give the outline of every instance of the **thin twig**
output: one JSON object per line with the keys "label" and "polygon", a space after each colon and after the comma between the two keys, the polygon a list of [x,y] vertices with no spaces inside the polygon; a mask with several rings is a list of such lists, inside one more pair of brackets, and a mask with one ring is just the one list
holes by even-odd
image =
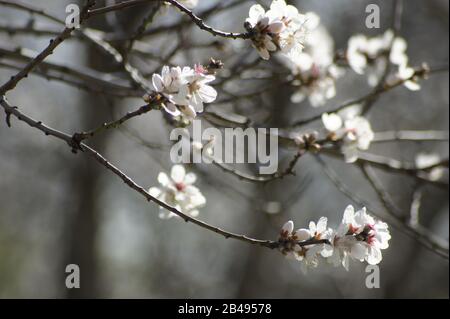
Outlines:
{"label": "thin twig", "polygon": [[[4,109],[8,116],[13,115],[19,120],[24,122],[31,126],[41,131],[46,135],[55,137],[65,142],[75,151],[79,150],[91,156],[99,163],[117,176],[129,187],[143,196],[149,201],[156,203],[159,206],[175,214],[180,217],[186,222],[190,222],[204,229],[214,232],[227,238],[231,238],[251,244],[273,249],[280,247],[281,243],[278,241],[254,239],[248,236],[229,232],[192,217],[182,212],[160,200],[154,197],[146,190],[134,181],[118,168],[109,161],[102,155],[84,143],[78,142],[70,135],[52,128],[39,121],[37,121],[21,112],[17,107],[12,107],[5,98],[0,98],[0,104]],[[318,240],[314,238],[312,239],[298,242],[298,246],[306,246],[316,244],[328,243],[328,240]]]}
{"label": "thin twig", "polygon": [[[424,247],[438,255],[448,260],[449,257],[448,242],[444,242],[441,238],[437,238],[434,236],[430,236],[429,232],[422,227],[420,228],[413,228],[409,226],[409,224],[397,218],[392,214],[389,215],[395,219],[396,223],[391,223],[392,226],[419,243]],[[364,206],[376,216],[380,217],[376,209],[372,208],[371,205],[361,198],[341,181],[339,177],[325,162],[319,155],[315,155],[318,162],[322,167],[324,172],[333,183],[338,190],[360,206]]]}
{"label": "thin twig", "polygon": [[[430,68],[425,66],[421,66],[414,69],[414,74],[410,77],[406,79],[397,79],[391,83],[386,83],[382,86],[378,88],[359,98],[352,99],[339,105],[328,111],[329,113],[333,113],[338,112],[349,106],[362,103],[366,101],[374,98],[380,95],[380,94],[388,92],[402,85],[406,82],[414,79],[418,77],[422,78],[432,74],[443,72],[448,72],[448,66]],[[320,113],[309,118],[301,120],[294,122],[291,126],[295,127],[298,126],[302,126],[321,119],[322,113]]]}
{"label": "thin twig", "polygon": [[[71,36],[72,31],[75,29],[66,27],[57,37],[51,40],[47,47],[26,65],[23,69],[13,76],[6,83],[0,87],[0,96],[2,96],[9,91],[15,88],[18,83],[24,78],[27,77],[30,72],[50,55],[51,55],[56,48],[65,40]],[[94,5],[94,1],[88,1],[86,5],[82,9],[80,15],[80,23],[82,23],[86,17],[87,11],[90,7]]]}
{"label": "thin twig", "polygon": [[121,125],[127,121],[133,118],[147,113],[151,111],[156,104],[157,103],[151,103],[144,105],[139,108],[135,111],[129,112],[125,115],[119,119],[108,123],[103,124],[97,128],[86,132],[79,133],[75,133],[73,137],[78,143],[94,136],[97,134],[110,129],[115,128]]}
{"label": "thin twig", "polygon": [[417,142],[430,141],[436,141],[449,142],[449,131],[434,131],[430,130],[424,131],[420,131],[406,130],[404,131],[391,131],[379,132],[375,133],[375,137],[372,143],[382,142],[401,141],[413,141]]}
{"label": "thin twig", "polygon": [[214,36],[218,36],[226,38],[237,39],[250,39],[253,35],[247,32],[245,33],[241,33],[225,32],[214,28],[204,23],[204,21],[183,5],[177,1],[173,0],[131,0],[129,1],[125,1],[120,3],[97,9],[89,10],[88,16],[90,17],[110,12],[119,10],[148,2],[155,1],[159,1],[169,3],[171,4],[182,12],[189,16],[192,21],[201,29],[210,33]]}

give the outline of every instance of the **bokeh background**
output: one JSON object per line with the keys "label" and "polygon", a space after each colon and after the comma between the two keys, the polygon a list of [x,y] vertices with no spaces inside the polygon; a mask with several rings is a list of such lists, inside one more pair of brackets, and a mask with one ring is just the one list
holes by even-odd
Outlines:
{"label": "bokeh background", "polygon": [[[148,203],[114,176],[86,156],[72,154],[67,146],[13,119],[10,130],[2,119],[0,126],[0,298],[55,298],[78,297],[133,298],[449,298],[449,261],[425,249],[412,239],[393,228],[391,247],[383,253],[380,289],[366,289],[364,264],[352,262],[350,272],[324,265],[304,276],[297,262],[285,259],[279,253],[221,237],[190,224],[175,220],[163,221],[158,218],[158,207]],[[199,186],[208,200],[207,206],[201,210],[200,219],[228,230],[259,238],[275,239],[281,225],[290,218],[300,227],[322,216],[327,216],[331,225],[337,225],[345,208],[351,201],[336,188],[313,157],[305,156],[296,168],[297,175],[262,186],[241,181],[213,166],[203,165],[188,167],[199,175]],[[19,105],[24,112],[63,131],[72,132],[93,128],[130,110],[142,103],[138,98],[117,100],[101,94],[92,94],[64,84],[32,75],[7,95],[12,104]],[[129,122],[121,129],[99,135],[88,142],[144,187],[156,186],[158,172],[170,170],[168,127],[161,113],[151,113]],[[448,71],[432,76],[422,83],[422,90],[416,93],[400,88],[386,94],[376,104],[370,118],[374,131],[435,129],[448,131],[449,102]],[[448,0],[407,0],[404,7],[401,34],[409,42],[408,53],[412,64],[448,65]],[[315,11],[334,39],[337,50],[345,48],[348,38],[355,33],[378,34],[388,28],[392,19],[392,1],[318,0],[291,0],[301,11]],[[256,109],[272,116],[269,125],[282,127],[316,112],[307,103],[291,105],[286,87],[235,105],[217,105],[213,108],[251,114]],[[39,51],[49,42],[49,35],[8,34],[7,27],[25,26],[33,20],[36,27],[58,31],[60,26],[26,13],[0,6],[0,47],[17,46]],[[121,76],[118,67],[103,54],[83,42],[69,39],[48,60],[76,67],[83,66]],[[448,241],[449,227],[448,190],[426,185],[421,213],[421,222],[430,232]],[[250,60],[257,58],[254,50],[248,50],[249,43],[218,40],[222,46],[179,51],[170,62],[191,65],[214,56],[233,63],[242,58]],[[181,40],[187,43],[210,43],[212,36],[191,26],[149,38],[147,50],[154,56],[164,56]],[[435,152],[448,157],[448,143],[403,143],[376,144],[370,151],[410,162],[418,152]],[[95,20],[89,24],[115,36],[134,30],[151,4]],[[326,160],[357,195],[375,203],[376,196],[358,170],[337,160]],[[401,208],[408,211],[416,181],[405,176],[380,173],[386,187]],[[253,1],[243,1],[241,5],[208,19],[208,23],[222,30],[239,31]],[[338,84],[338,94],[324,109],[367,92],[366,80],[350,71]],[[23,0],[64,19],[66,4],[75,0]],[[381,7],[381,30],[366,30],[364,23],[366,6],[374,2]],[[72,262],[81,266],[81,289],[68,290],[65,286],[65,267]],[[151,30],[186,18],[172,8],[167,8],[154,19]],[[162,65],[159,60],[142,58],[134,63],[148,73]],[[16,71],[0,66],[0,83],[4,83]],[[267,212],[267,202],[277,202],[281,212],[272,215]],[[201,0],[197,12],[213,6],[217,1]],[[287,153],[282,155],[284,165],[290,159]],[[230,89],[245,89],[240,82]]]}

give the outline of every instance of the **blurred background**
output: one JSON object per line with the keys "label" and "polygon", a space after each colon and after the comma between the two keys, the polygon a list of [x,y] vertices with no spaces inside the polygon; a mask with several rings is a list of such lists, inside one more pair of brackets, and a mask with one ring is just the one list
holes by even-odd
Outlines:
{"label": "blurred background", "polygon": [[[364,264],[352,262],[349,271],[324,265],[306,275],[302,274],[298,263],[284,258],[277,252],[222,237],[176,219],[159,220],[157,206],[148,202],[87,156],[72,154],[68,146],[14,119],[10,130],[2,119],[0,123],[0,298],[58,298],[81,297],[120,298],[449,298],[449,260],[437,255],[397,229],[391,228],[392,238],[380,265],[381,289],[366,289]],[[200,219],[230,231],[264,239],[275,239],[282,224],[291,218],[299,228],[322,216],[327,216],[331,227],[340,222],[345,207],[352,202],[332,183],[314,157],[306,155],[296,167],[297,174],[265,185],[244,182],[212,165],[188,166],[199,175],[198,185],[207,199],[207,205],[200,212]],[[121,98],[85,90],[78,84],[71,85],[54,79],[32,75],[7,95],[12,105],[19,105],[23,112],[58,129],[72,133],[95,128],[101,123],[115,119],[142,104],[140,97]],[[234,66],[256,60],[257,55],[247,42],[218,39],[187,23],[177,28],[163,28],[187,20],[176,9],[164,6],[154,18],[147,35],[139,41],[138,52],[130,61],[147,76],[160,69],[163,62],[184,65],[205,62],[212,56],[225,61],[224,74]],[[88,142],[144,187],[157,186],[157,173],[170,170],[169,137],[170,127],[162,113],[152,112],[126,123],[122,128],[100,134]],[[448,72],[442,72],[421,82],[423,90],[411,92],[402,87],[385,94],[377,101],[369,118],[375,132],[398,130],[448,130],[449,103]],[[448,18],[449,2],[445,0],[407,0],[404,4],[401,34],[409,43],[408,54],[412,65],[448,66]],[[345,49],[349,37],[357,33],[377,35],[389,28],[392,18],[393,1],[315,0],[289,1],[303,12],[315,11],[335,42],[335,49]],[[44,48],[54,33],[63,29],[60,25],[32,14],[0,5],[0,84],[18,71],[4,65],[19,46],[33,56]],[[289,103],[289,88],[281,87],[253,98],[230,103],[216,103],[211,109],[270,119],[263,123],[269,127],[285,127],[295,121],[318,113],[305,101],[301,105]],[[63,43],[47,61],[82,71],[100,72],[127,82],[119,66],[99,50],[76,37]],[[127,45],[126,35],[134,32],[154,4],[150,4],[93,19],[88,26],[104,31],[103,36],[119,49]],[[448,189],[425,184],[420,219],[429,232],[448,242],[449,228]],[[448,142],[392,142],[373,145],[370,152],[410,162],[421,152],[432,152],[448,158]],[[378,207],[377,197],[359,170],[336,159],[323,158],[352,191]],[[401,209],[408,213],[417,180],[401,174],[389,174],[379,171],[380,178]],[[221,30],[241,32],[243,22],[253,1],[242,1],[237,5],[208,17],[207,22]],[[324,106],[324,110],[369,91],[364,78],[349,71],[337,84],[337,96]],[[64,20],[66,4],[76,1],[48,0],[22,0]],[[365,26],[365,8],[368,3],[377,3],[381,10],[381,30],[368,30]],[[81,288],[68,290],[65,286],[67,264],[79,264],[81,271]],[[261,82],[238,79],[229,83],[228,92],[245,92]],[[216,5],[217,1],[201,0],[195,11],[200,13]],[[280,166],[284,167],[290,160],[292,152],[282,151]],[[261,68],[280,68],[275,60],[260,63]],[[25,30],[31,27],[45,31],[31,34]],[[25,62],[18,57],[9,60],[19,64]],[[320,127],[321,123],[312,123],[311,128]]]}

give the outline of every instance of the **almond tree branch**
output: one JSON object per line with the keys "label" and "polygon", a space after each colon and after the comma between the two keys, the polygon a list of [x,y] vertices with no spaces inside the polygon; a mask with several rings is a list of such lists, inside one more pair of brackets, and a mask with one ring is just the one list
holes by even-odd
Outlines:
{"label": "almond tree branch", "polygon": [[[254,0],[236,0],[225,4],[221,0],[215,5],[210,8],[205,10],[198,15],[204,22],[208,18],[213,14],[218,12],[222,12],[244,4]],[[169,32],[185,27],[189,25],[191,21],[190,19],[183,19],[175,23],[158,27],[159,28],[150,29],[144,32],[144,36],[151,36]],[[114,41],[117,38],[113,37]]]}
{"label": "almond tree branch", "polygon": [[[417,242],[430,251],[448,260],[449,258],[449,253],[448,242],[434,236],[430,236],[429,232],[424,227],[416,227],[412,228],[409,224],[398,218],[393,214],[390,213],[389,216],[394,219],[395,223],[389,223],[395,228]],[[320,155],[316,155],[317,162],[322,166],[324,172],[340,192],[341,192],[360,206],[365,206],[372,213],[379,217],[381,217],[377,212],[378,210],[361,198],[346,185],[341,180],[334,170],[330,168]]]}
{"label": "almond tree branch", "polygon": [[89,131],[80,133],[75,133],[72,138],[78,143],[94,136],[106,130],[118,127],[127,121],[133,118],[147,113],[151,111],[157,104],[157,103],[150,102],[150,103],[142,106],[135,111],[129,112],[125,115],[119,119],[108,123],[103,124],[97,128]]}
{"label": "almond tree branch", "polygon": [[[47,47],[33,59],[20,71],[15,75],[10,78],[7,82],[0,87],[0,96],[4,96],[7,92],[15,88],[18,83],[24,78],[38,65],[45,60],[48,56],[52,54],[55,49],[65,40],[70,37],[72,32],[75,29],[66,27],[56,38],[52,39]],[[80,15],[80,23],[85,20],[88,11],[90,7],[94,6],[94,1],[90,0],[86,4],[82,9]]]}
{"label": "almond tree branch", "polygon": [[148,26],[153,22],[155,16],[159,10],[161,6],[161,3],[156,3],[150,10],[144,18],[143,20],[137,29],[129,40],[128,43],[126,50],[126,54],[128,54],[132,51],[134,44],[137,40],[141,39]]}
{"label": "almond tree branch", "polygon": [[196,15],[190,10],[176,0],[131,0],[129,1],[125,1],[120,3],[97,9],[89,10],[88,16],[90,17],[110,12],[124,9],[133,6],[154,1],[157,1],[169,3],[185,14],[201,29],[210,33],[214,36],[218,36],[226,38],[239,39],[249,39],[254,35],[248,32],[244,33],[240,33],[226,32],[215,29],[208,25],[204,23],[204,21]]}
{"label": "almond tree branch", "polygon": [[[386,59],[386,63],[382,72],[382,74],[374,90],[376,92],[382,89],[386,84],[386,80],[392,68],[392,64],[390,60],[390,55],[396,38],[400,32],[402,15],[403,13],[403,0],[395,0],[393,4],[394,5],[391,26],[393,30],[394,35],[390,42],[388,49],[382,56],[382,58]],[[365,100],[362,107],[361,114],[366,115],[373,107],[380,96],[380,94],[374,94],[373,96]]]}
{"label": "almond tree branch", "polygon": [[391,131],[379,132],[375,133],[374,139],[372,143],[382,142],[401,141],[436,141],[449,142],[449,131],[435,131],[431,130],[427,131],[420,131],[406,130],[404,131]]}
{"label": "almond tree branch", "polygon": [[409,223],[411,227],[416,228],[420,226],[420,219],[419,217],[422,200],[423,192],[423,185],[419,184],[414,191],[411,202],[410,209],[410,214]]}
{"label": "almond tree branch", "polygon": [[[44,76],[48,75],[52,76],[51,72],[56,72],[61,75],[60,80],[64,82],[67,76],[74,77],[81,80],[90,87],[102,89],[107,92],[113,95],[116,95],[120,93],[125,96],[134,96],[141,97],[143,93],[137,91],[128,85],[127,81],[111,74],[99,72],[86,67],[79,67],[75,68],[68,65],[47,61],[43,61],[34,68],[33,72],[37,73]],[[8,58],[29,63],[33,60],[36,55],[34,51],[16,46],[4,46],[0,45],[0,57],[3,56]]]}
{"label": "almond tree branch", "polygon": [[[280,247],[282,243],[278,241],[255,239],[247,236],[226,231],[190,216],[182,212],[149,194],[145,189],[134,181],[118,168],[110,162],[102,155],[84,143],[76,141],[73,137],[68,134],[52,128],[39,121],[35,120],[21,112],[17,107],[11,106],[5,98],[0,97],[0,104],[3,108],[7,116],[8,125],[10,126],[10,116],[16,117],[17,119],[26,123],[30,126],[42,131],[45,135],[52,136],[66,142],[72,148],[73,152],[81,151],[89,155],[100,164],[120,178],[126,185],[143,196],[149,201],[156,203],[159,206],[179,216],[186,222],[190,222],[200,227],[223,236],[227,239],[230,238],[251,244],[273,249]],[[329,243],[328,240],[318,240],[314,238],[296,243],[301,246]]]}
{"label": "almond tree branch", "polygon": [[[435,74],[443,72],[448,72],[448,66],[436,67],[430,68],[426,66],[422,66],[414,69],[414,74],[410,77],[406,79],[397,79],[390,83],[384,83],[384,85],[377,87],[371,92],[359,98],[353,99],[343,103],[328,111],[329,113],[333,113],[338,112],[347,107],[356,104],[364,103],[364,102],[375,98],[382,94],[390,91],[402,85],[406,82],[414,79],[418,77],[421,78],[427,77],[429,75]],[[323,112],[309,118],[301,120],[294,122],[291,126],[295,127],[298,126],[302,126],[321,119],[321,118]]]}
{"label": "almond tree branch", "polygon": [[401,209],[395,204],[389,193],[385,188],[371,166],[366,163],[360,163],[358,164],[367,180],[368,180],[373,189],[377,194],[379,198],[388,213],[389,212],[391,214],[400,221],[403,218]]}
{"label": "almond tree branch", "polygon": [[[111,90],[98,86],[90,84],[85,81],[80,81],[76,80],[69,76],[63,73],[59,74],[54,74],[50,72],[42,70],[38,66],[32,74],[42,77],[48,80],[53,80],[61,82],[78,89],[82,89],[88,92],[110,96],[119,98],[136,97],[141,97],[141,95],[136,93],[129,93],[121,92],[121,90]],[[0,59],[0,67],[12,69],[19,71],[23,69],[23,64],[20,64]]]}
{"label": "almond tree branch", "polygon": [[296,165],[299,160],[306,152],[306,150],[299,149],[289,163],[288,167],[282,171],[279,171],[273,174],[267,175],[254,175],[243,172],[233,167],[221,162],[213,161],[213,164],[220,168],[225,172],[235,175],[238,179],[256,183],[268,183],[275,180],[282,179],[289,175],[295,175],[294,169]]}
{"label": "almond tree branch", "polygon": [[[439,163],[432,165],[434,166],[423,168],[417,168],[415,164],[401,161],[391,158],[374,154],[368,153],[358,152],[358,158],[357,163],[365,163],[369,164],[374,167],[376,167],[388,172],[395,172],[413,177],[417,179],[434,185],[443,189],[448,189],[448,183],[441,181],[437,180],[433,180],[428,177],[427,170],[431,169],[437,166],[448,166],[448,159],[444,159]],[[336,151],[328,149],[324,149],[320,152],[325,155],[335,157],[341,159],[343,158],[343,155]]]}

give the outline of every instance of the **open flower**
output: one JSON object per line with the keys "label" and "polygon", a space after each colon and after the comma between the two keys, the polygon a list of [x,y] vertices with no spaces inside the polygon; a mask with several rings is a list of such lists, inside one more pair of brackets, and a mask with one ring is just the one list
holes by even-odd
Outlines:
{"label": "open flower", "polygon": [[376,220],[368,214],[365,207],[355,213],[353,206],[349,205],[346,209],[343,216],[342,221],[337,230],[327,227],[327,218],[321,217],[317,223],[311,221],[308,229],[299,229],[294,232],[294,222],[288,221],[282,228],[278,242],[280,250],[285,256],[301,262],[301,269],[305,274],[308,269],[317,267],[322,259],[336,266],[342,265],[348,271],[350,260],[366,261],[369,264],[374,265],[380,263],[382,259],[382,255],[381,250],[389,248],[389,241],[391,237],[387,224]]}
{"label": "open flower", "polygon": [[322,66],[314,61],[308,54],[301,53],[294,59],[292,61],[294,68],[293,72],[295,79],[292,84],[297,88],[295,92],[291,97],[291,101],[294,103],[300,103],[307,97],[312,106],[315,107],[321,106],[325,104],[327,100],[333,98],[336,94],[335,81],[339,74],[338,70],[333,66]]}
{"label": "open flower", "polygon": [[[382,259],[382,255],[381,250],[389,248],[389,241],[391,237],[386,223],[378,221],[368,214],[365,207],[355,213],[353,206],[349,205],[345,210],[342,222],[343,228],[346,232],[345,237],[349,236],[354,238],[350,247],[349,255],[353,258],[361,261],[365,260],[372,265],[378,264]],[[339,238],[335,238],[335,245],[339,245]]]}
{"label": "open flower", "polygon": [[267,15],[265,10],[262,6],[257,4],[251,7],[249,13],[249,18],[247,18],[246,22],[255,33],[253,40],[253,45],[263,59],[268,60],[270,57],[270,52],[276,51],[277,47],[272,37],[278,34],[284,29],[284,25],[278,18],[274,17],[272,19]]}
{"label": "open flower", "polygon": [[[187,173],[182,165],[174,165],[171,170],[170,177],[162,171],[158,176],[158,181],[161,187],[153,187],[149,189],[149,194],[182,212],[183,213],[196,217],[199,213],[198,209],[206,204],[206,200],[198,188],[193,185],[196,180],[196,175],[193,173]],[[179,216],[161,207],[159,218],[166,219]]]}
{"label": "open flower", "polygon": [[384,71],[388,62],[398,66],[407,65],[408,59],[406,54],[407,44],[404,38],[394,36],[393,30],[387,30],[385,33],[379,36],[370,38],[360,34],[353,36],[349,39],[346,54],[347,60],[351,68],[358,74],[367,74],[369,85],[373,86],[377,85]]}
{"label": "open flower", "polygon": [[164,66],[162,70],[162,75],[154,74],[152,80],[155,91],[161,93],[168,101],[163,104],[163,108],[170,114],[174,116],[183,115],[189,119],[195,118],[197,113],[203,112],[204,108],[204,103],[213,103],[217,97],[217,92],[209,83],[215,80],[215,76],[207,72],[201,65],[196,65],[194,69],[187,67],[182,68],[178,67],[172,67]]}
{"label": "open flower", "polygon": [[[319,240],[323,240],[325,239],[330,240],[332,235],[332,229],[327,227],[327,218],[325,217],[321,217],[317,223],[317,224],[312,221],[310,222],[309,227],[309,231],[312,238]],[[333,250],[331,246],[328,244],[317,244],[320,248],[320,254],[324,257],[328,257],[332,254]]]}
{"label": "open flower", "polygon": [[187,84],[182,86],[181,87],[178,94],[172,98],[173,100],[190,119],[195,118],[196,114],[204,111],[204,103],[211,103],[215,101],[217,97],[217,91],[211,86],[207,84],[215,80],[215,76],[209,74],[200,66],[195,66],[194,72],[191,73],[186,76]]}
{"label": "open flower", "polygon": [[[375,138],[369,121],[363,117],[348,113],[343,115],[335,113],[328,114],[324,113],[322,116],[322,121],[324,126],[330,134],[330,139],[342,142],[341,149],[345,157],[347,163],[354,163],[358,158],[358,150],[368,150],[372,141]],[[342,116],[346,116],[343,119]]]}
{"label": "open flower", "polygon": [[327,219],[323,217],[319,219],[317,224],[311,222],[308,229],[301,228],[294,231],[294,225],[292,221],[285,223],[280,233],[279,241],[281,244],[280,249],[283,254],[289,258],[297,260],[301,262],[301,269],[305,274],[309,268],[314,268],[318,266],[320,257],[328,257],[332,254],[333,249],[329,244],[323,243],[301,245],[298,243],[310,240],[317,240],[317,241],[329,239],[332,233],[331,229],[327,227]]}
{"label": "open flower", "polygon": [[299,13],[296,7],[286,4],[285,0],[274,0],[270,6],[270,10],[266,11],[261,5],[254,5],[250,8],[249,17],[246,21],[246,28],[253,33],[252,41],[254,46],[262,58],[266,60],[270,59],[270,52],[280,51],[287,55],[294,55],[300,53],[303,48],[303,42],[306,32],[304,25],[306,20],[305,15]]}
{"label": "open flower", "polygon": [[314,13],[311,12],[306,14],[306,23],[309,32],[304,42],[303,52],[288,56],[285,62],[291,70],[294,79],[292,83],[296,90],[291,97],[292,103],[299,103],[308,97],[310,104],[314,107],[323,106],[327,100],[333,98],[336,94],[335,81],[342,75],[342,71],[333,63],[334,51],[334,44],[333,40],[327,31],[320,23],[320,18]]}
{"label": "open flower", "polygon": [[303,229],[299,229],[294,232],[294,223],[291,221],[287,221],[283,226],[280,232],[279,241],[281,243],[280,248],[281,252],[286,256],[292,259],[303,260],[303,253],[302,255],[303,248],[297,243],[307,240],[311,238],[309,230]]}

